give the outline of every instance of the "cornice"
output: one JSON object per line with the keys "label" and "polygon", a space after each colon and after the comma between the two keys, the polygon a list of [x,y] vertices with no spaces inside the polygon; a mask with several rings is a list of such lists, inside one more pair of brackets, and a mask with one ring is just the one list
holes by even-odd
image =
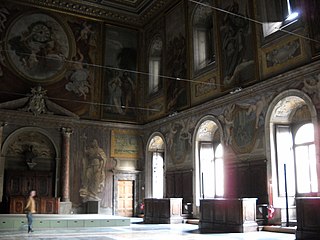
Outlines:
{"label": "cornice", "polygon": [[142,130],[143,126],[139,125],[120,123],[110,122],[106,122],[94,120],[88,120],[75,118],[67,116],[54,115],[50,114],[41,114],[35,117],[32,113],[28,112],[13,110],[0,109],[0,123],[6,123],[9,125],[13,124],[16,125],[32,126],[54,128],[69,127],[74,128],[86,126],[101,128],[116,128],[136,130]]}
{"label": "cornice", "polygon": [[91,18],[102,21],[108,20],[123,24],[127,24],[131,26],[137,27],[141,27],[146,24],[154,17],[173,1],[167,0],[158,0],[148,6],[139,13],[135,13],[127,11],[106,6],[95,2],[74,0],[23,0],[17,1],[15,0],[11,2],[14,2],[18,4],[23,4],[35,7],[38,7],[59,12],[65,12],[72,13],[86,17]]}
{"label": "cornice", "polygon": [[177,113],[171,116],[164,117],[144,125],[144,129],[152,131],[152,129],[157,128],[164,125],[177,120],[186,118],[194,116],[202,116],[205,114],[209,114],[213,115],[220,109],[230,104],[239,103],[247,101],[251,98],[258,96],[261,96],[267,93],[272,93],[279,94],[284,91],[289,89],[293,89],[301,83],[302,83],[304,79],[309,77],[315,74],[319,74],[320,64],[320,59],[319,61],[308,64],[282,74],[266,79],[251,86],[243,88],[242,90],[234,94],[228,94],[204,103],[199,105],[194,106],[186,110]]}
{"label": "cornice", "polygon": [[93,3],[81,1],[81,3],[73,0],[22,0],[20,1],[14,1],[20,4],[26,4],[34,7],[38,7],[56,11],[61,12],[65,12],[72,13],[86,17],[93,18],[99,20],[111,20],[116,22],[129,24],[133,26],[138,26],[142,25],[138,15],[122,12],[110,9],[106,7]]}

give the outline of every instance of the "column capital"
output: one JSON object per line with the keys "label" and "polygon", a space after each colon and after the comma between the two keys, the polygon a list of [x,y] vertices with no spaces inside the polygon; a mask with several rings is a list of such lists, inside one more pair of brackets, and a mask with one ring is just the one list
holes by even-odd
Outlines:
{"label": "column capital", "polygon": [[0,123],[0,127],[4,127],[5,126],[9,124],[6,122],[1,121]]}
{"label": "column capital", "polygon": [[73,133],[73,129],[69,127],[61,127],[61,131],[64,135],[68,135],[69,136]]}

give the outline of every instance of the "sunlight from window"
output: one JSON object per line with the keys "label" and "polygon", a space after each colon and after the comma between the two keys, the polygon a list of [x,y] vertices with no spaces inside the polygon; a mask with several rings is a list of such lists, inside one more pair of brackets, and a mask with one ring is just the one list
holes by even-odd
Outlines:
{"label": "sunlight from window", "polygon": [[215,152],[216,174],[216,178],[218,182],[219,180],[219,184],[216,184],[216,196],[222,197],[224,194],[224,173],[223,154],[223,149],[222,144],[219,144]]}
{"label": "sunlight from window", "polygon": [[[300,14],[299,13],[296,9],[293,9],[292,0],[265,0],[262,11],[267,12],[266,15],[266,20],[267,21],[262,24],[263,29],[263,33],[265,37],[274,33],[281,29],[282,29],[292,24],[298,20]],[[267,11],[269,8],[273,10],[271,11]],[[273,9],[276,8],[278,9]]]}
{"label": "sunlight from window", "polygon": [[292,12],[292,8],[290,2],[290,0],[287,0],[288,15],[286,19],[286,21],[291,21],[295,19],[299,16],[299,13],[297,12]]}
{"label": "sunlight from window", "polygon": [[152,58],[154,59],[150,59],[149,64],[149,94],[152,93],[156,92],[158,91],[159,83],[160,65],[160,59],[158,59]]}
{"label": "sunlight from window", "polygon": [[196,35],[195,40],[196,38],[195,45],[195,50],[194,52],[195,56],[194,56],[196,60],[195,63],[197,69],[200,69],[205,67],[207,63],[207,52],[206,54],[207,46],[206,38],[207,32],[206,34],[206,29],[197,29],[195,32]]}
{"label": "sunlight from window", "polygon": [[[293,145],[293,141],[289,126],[277,125],[276,130],[277,155],[278,167],[279,196],[285,196],[285,181],[287,181],[287,188],[288,196],[295,196],[295,175],[294,164]],[[285,178],[284,167],[286,164],[286,180]]]}
{"label": "sunlight from window", "polygon": [[[193,40],[193,59],[194,73],[197,74],[201,72],[211,64],[213,64],[215,60],[214,46],[213,27],[214,26],[213,21],[213,14],[212,9],[201,5],[197,5],[194,10],[192,18]],[[205,0],[201,2],[205,4],[211,5],[213,4],[213,0]]]}
{"label": "sunlight from window", "polygon": [[223,152],[223,148],[220,143],[214,150],[213,143],[201,143],[200,150],[200,157],[201,179],[201,198],[207,198],[222,197],[224,194],[224,175]]}
{"label": "sunlight from window", "polygon": [[295,139],[295,144],[297,145],[299,144],[310,143],[314,142],[314,128],[312,123],[308,123],[300,127],[296,134]]}
{"label": "sunlight from window", "polygon": [[201,196],[204,198],[214,198],[215,196],[215,179],[214,172],[215,174],[214,157],[213,147],[212,143],[201,143],[200,154],[200,160],[202,184],[201,192]]}
{"label": "sunlight from window", "polygon": [[153,164],[153,170],[152,174],[153,174],[152,178],[153,182],[152,188],[153,192],[153,197],[156,198],[163,198],[164,193],[163,190],[164,172],[163,168],[164,166],[162,154],[157,152],[153,152],[152,162]]}
{"label": "sunlight from window", "polygon": [[161,68],[162,50],[163,44],[161,38],[157,35],[153,40],[150,46],[149,54],[148,58],[149,70],[148,93],[151,94],[158,92],[161,87],[160,76],[161,72]]}
{"label": "sunlight from window", "polygon": [[294,12],[290,14],[289,14],[287,18],[286,17],[286,21],[291,21],[299,17],[299,13],[298,12]]}
{"label": "sunlight from window", "polygon": [[295,152],[296,158],[297,180],[297,191],[300,193],[304,193],[317,192],[318,190],[317,174],[316,169],[316,154],[314,140],[314,129],[313,124],[309,123],[302,126],[298,129],[295,139],[295,145],[296,143]]}

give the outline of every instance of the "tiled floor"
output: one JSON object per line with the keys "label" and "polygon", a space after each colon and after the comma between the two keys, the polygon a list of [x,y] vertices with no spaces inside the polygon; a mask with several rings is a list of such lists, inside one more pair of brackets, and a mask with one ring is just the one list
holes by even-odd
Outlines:
{"label": "tiled floor", "polygon": [[295,240],[295,234],[267,232],[265,231],[246,233],[235,233],[213,234],[199,234],[197,230],[199,226],[188,224],[176,224],[170,225],[164,224],[158,225],[148,224],[132,224],[128,227],[96,228],[69,229],[43,230],[36,230],[32,233],[28,234],[26,230],[22,231],[0,231],[0,239],[11,240],[36,239],[45,240],[43,239],[56,240],[60,239],[67,240],[124,240],[128,239],[133,240],[187,240],[204,240],[208,239],[213,240]]}

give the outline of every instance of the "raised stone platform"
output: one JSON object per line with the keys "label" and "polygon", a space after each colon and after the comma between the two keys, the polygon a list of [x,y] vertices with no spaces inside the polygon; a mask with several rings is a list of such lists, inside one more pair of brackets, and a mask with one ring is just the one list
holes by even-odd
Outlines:
{"label": "raised stone platform", "polygon": [[[33,229],[67,228],[71,228],[96,227],[109,227],[126,226],[130,226],[130,218],[115,216],[96,214],[65,214],[67,215],[59,214],[34,214],[33,221]],[[26,214],[0,214],[0,230],[22,230],[26,228],[27,224]]]}

